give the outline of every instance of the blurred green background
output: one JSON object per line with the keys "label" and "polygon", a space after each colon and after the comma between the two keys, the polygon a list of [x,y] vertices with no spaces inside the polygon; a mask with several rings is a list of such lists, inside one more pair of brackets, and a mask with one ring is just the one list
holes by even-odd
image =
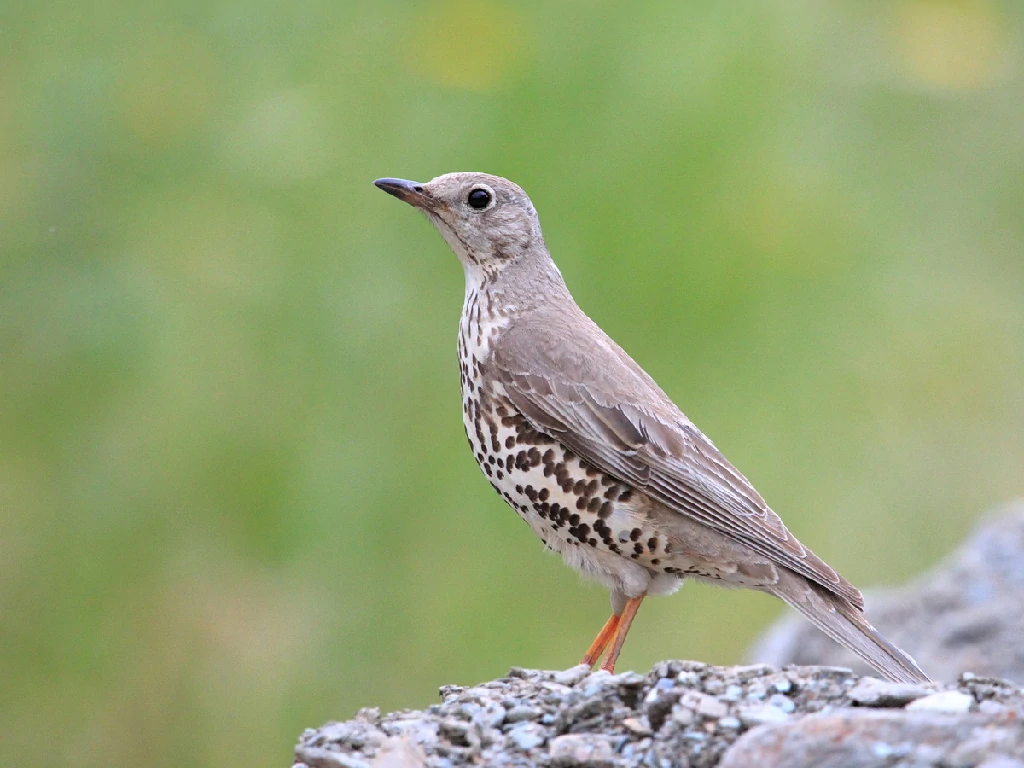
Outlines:
{"label": "blurred green background", "polygon": [[[3,2],[0,11],[0,757],[2,765],[286,765],[301,728],[351,716],[359,706],[425,707],[441,684],[488,680],[515,665],[563,669],[575,663],[608,614],[607,595],[564,568],[493,493],[465,449],[454,340],[464,280],[456,259],[422,217],[372,187],[385,174],[423,180],[453,170],[493,171],[523,184],[539,209],[549,245],[579,303],[644,366],[747,475],[804,541],[862,587],[916,575],[954,545],[986,507],[1024,492],[1024,8],[1019,3],[841,0],[614,3],[475,0],[238,2]],[[731,663],[782,606],[769,598],[688,585],[678,597],[646,603],[619,665],[640,670],[665,657]]]}

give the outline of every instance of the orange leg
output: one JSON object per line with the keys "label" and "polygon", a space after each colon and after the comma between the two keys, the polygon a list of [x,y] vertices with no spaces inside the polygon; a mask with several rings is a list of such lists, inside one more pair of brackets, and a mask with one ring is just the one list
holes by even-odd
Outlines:
{"label": "orange leg", "polygon": [[583,657],[581,664],[591,667],[600,659],[612,638],[613,635],[619,624],[621,618],[621,614],[613,614],[607,621]]}
{"label": "orange leg", "polygon": [[611,647],[601,669],[612,672],[632,622],[645,596],[641,595],[640,597],[629,599],[615,628]]}

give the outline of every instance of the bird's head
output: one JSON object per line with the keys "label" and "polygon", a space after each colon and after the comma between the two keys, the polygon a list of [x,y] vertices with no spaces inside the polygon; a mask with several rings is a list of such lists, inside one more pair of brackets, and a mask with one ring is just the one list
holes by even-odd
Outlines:
{"label": "bird's head", "polygon": [[377,187],[424,212],[459,258],[468,272],[478,270],[484,273],[495,273],[512,263],[536,253],[546,254],[537,214],[529,198],[519,186],[501,177],[482,173],[461,172],[445,174],[425,183],[393,178],[382,178],[374,182]]}

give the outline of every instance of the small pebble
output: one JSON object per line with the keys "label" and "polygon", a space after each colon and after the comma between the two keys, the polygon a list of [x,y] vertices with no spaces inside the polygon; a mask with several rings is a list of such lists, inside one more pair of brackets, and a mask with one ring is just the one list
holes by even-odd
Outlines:
{"label": "small pebble", "polygon": [[981,714],[993,716],[998,716],[1003,715],[1009,712],[1009,708],[1002,704],[991,700],[986,700],[979,703],[978,710]]}
{"label": "small pebble", "polygon": [[727,705],[712,696],[694,691],[689,691],[680,698],[680,705],[694,711],[698,714],[705,717],[716,719],[725,716],[728,711]]}
{"label": "small pebble", "polygon": [[741,728],[741,722],[738,718],[731,716],[727,716],[718,720],[718,724],[720,728],[730,729],[735,730]]}
{"label": "small pebble", "polygon": [[700,676],[693,672],[682,672],[676,677],[678,684],[688,687],[697,687],[700,683]]}
{"label": "small pebble", "polygon": [[725,701],[734,702],[738,701],[743,696],[743,689],[738,685],[733,684],[727,686],[724,692],[721,696],[721,699]]}
{"label": "small pebble", "polygon": [[539,720],[543,714],[542,710],[533,707],[521,706],[515,706],[505,713],[504,718],[505,722],[512,723]]}
{"label": "small pebble", "polygon": [[643,736],[650,735],[651,731],[650,727],[643,721],[637,718],[631,718],[623,719],[623,726],[631,733],[638,736]]}
{"label": "small pebble", "polygon": [[861,706],[882,707],[901,707],[912,701],[926,696],[930,693],[925,687],[915,684],[888,682],[871,677],[865,677],[860,679],[848,694],[852,702]]}
{"label": "small pebble", "polygon": [[567,734],[553,738],[549,746],[549,752],[552,766],[568,768],[579,766],[585,766],[589,768],[612,768],[615,764],[610,741],[607,737],[595,734]]}
{"label": "small pebble", "polygon": [[521,723],[510,729],[507,734],[507,739],[511,741],[518,750],[527,751],[538,747],[544,743],[545,739],[544,729],[539,725],[535,723]]}
{"label": "small pebble", "polygon": [[766,704],[761,705],[740,707],[737,712],[739,718],[742,723],[746,725],[751,726],[768,723],[779,723],[784,722],[789,719],[789,715],[778,707]]}
{"label": "small pebble", "polygon": [[693,710],[677,704],[672,708],[671,717],[674,722],[684,727],[692,725],[697,719],[696,714]]}
{"label": "small pebble", "polygon": [[572,687],[591,674],[591,669],[586,665],[581,664],[563,671],[557,672],[552,676],[552,680],[559,684]]}
{"label": "small pebble", "polygon": [[911,702],[906,708],[913,711],[924,711],[954,713],[968,712],[974,701],[973,697],[967,694],[951,690],[935,693]]}
{"label": "small pebble", "polygon": [[754,701],[761,701],[765,699],[767,694],[764,684],[761,680],[755,680],[749,684],[745,698]]}
{"label": "small pebble", "polygon": [[785,713],[792,713],[795,709],[795,705],[793,701],[787,697],[781,694],[774,694],[768,699],[768,704],[779,709]]}

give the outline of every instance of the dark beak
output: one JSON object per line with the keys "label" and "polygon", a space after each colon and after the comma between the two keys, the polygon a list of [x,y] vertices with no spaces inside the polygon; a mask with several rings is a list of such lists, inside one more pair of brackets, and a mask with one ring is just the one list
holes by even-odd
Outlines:
{"label": "dark beak", "polygon": [[423,190],[423,185],[417,182],[395,178],[381,178],[374,182],[375,186],[395,197],[409,204],[419,208],[429,208],[434,200]]}

